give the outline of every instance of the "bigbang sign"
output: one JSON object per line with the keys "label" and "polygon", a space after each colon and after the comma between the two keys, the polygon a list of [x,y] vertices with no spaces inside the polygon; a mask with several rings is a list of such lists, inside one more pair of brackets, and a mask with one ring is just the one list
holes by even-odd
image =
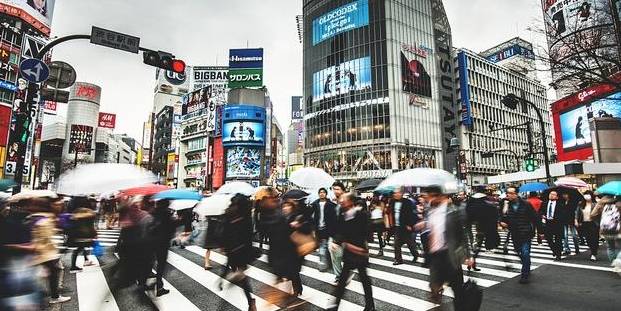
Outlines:
{"label": "bigbang sign", "polygon": [[345,5],[327,13],[313,20],[313,46],[336,35],[353,29],[365,26],[369,24],[369,15],[368,0],[359,0],[346,5]]}
{"label": "bigbang sign", "polygon": [[313,74],[313,101],[315,102],[338,95],[345,94],[355,91],[360,91],[371,88],[372,81],[371,72],[371,60],[369,56],[342,63],[337,66],[332,66]]}

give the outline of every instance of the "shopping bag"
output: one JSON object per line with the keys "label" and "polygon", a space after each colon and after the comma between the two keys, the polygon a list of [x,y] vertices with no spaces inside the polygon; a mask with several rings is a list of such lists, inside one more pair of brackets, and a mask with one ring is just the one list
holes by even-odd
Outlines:
{"label": "shopping bag", "polygon": [[93,243],[93,245],[92,254],[97,257],[100,257],[104,255],[104,251],[103,247],[100,243],[99,241],[95,240]]}
{"label": "shopping bag", "polygon": [[305,234],[295,231],[290,235],[290,238],[296,246],[298,256],[302,257],[311,253],[318,248],[318,244],[315,238],[314,233],[309,234]]}

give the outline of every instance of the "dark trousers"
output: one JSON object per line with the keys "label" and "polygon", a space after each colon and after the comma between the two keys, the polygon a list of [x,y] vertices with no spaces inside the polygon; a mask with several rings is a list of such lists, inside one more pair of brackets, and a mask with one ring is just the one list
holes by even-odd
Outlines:
{"label": "dark trousers", "polygon": [[88,260],[88,251],[86,251],[84,246],[80,246],[75,250],[73,251],[72,255],[71,264],[71,268],[75,268],[76,266],[77,257],[78,257],[80,252],[82,252],[85,261]]}
{"label": "dark trousers", "polygon": [[463,310],[463,302],[464,298],[463,285],[463,273],[461,265],[454,266],[451,262],[449,254],[447,250],[429,254],[430,266],[430,285],[432,298],[435,302],[439,302],[441,299],[443,284],[448,283],[454,293],[454,310],[459,311]]}
{"label": "dark trousers", "polygon": [[403,244],[407,245],[414,259],[418,258],[418,253],[416,247],[416,243],[414,239],[413,241],[412,234],[406,228],[402,227],[395,227],[395,238],[394,247],[395,257],[395,261],[402,261],[402,255],[401,248]]}
{"label": "dark trousers", "polygon": [[158,289],[163,288],[163,277],[167,263],[168,251],[168,244],[164,245],[160,245],[156,247],[155,254],[155,258],[157,263],[156,270],[156,286]]}
{"label": "dark trousers", "polygon": [[371,242],[373,239],[373,235],[374,233],[377,234],[378,241],[380,248],[381,249],[385,247],[385,243],[383,238],[382,237],[384,230],[385,232],[384,227],[383,223],[381,224],[373,224],[372,226],[373,230],[371,233]]}
{"label": "dark trousers", "polygon": [[598,252],[599,234],[597,226],[594,222],[583,222],[580,227],[583,234],[586,240],[588,246],[590,250],[591,254],[596,256]]}
{"label": "dark trousers", "polygon": [[362,284],[364,292],[365,300],[365,308],[374,309],[374,303],[372,291],[372,285],[366,269],[367,264],[359,263],[354,263],[349,261],[345,261],[341,275],[339,279],[335,294],[337,308],[340,303],[345,291],[346,284],[348,280],[353,269],[357,269],[359,278]]}
{"label": "dark trousers", "polygon": [[59,284],[59,276],[60,270],[58,266],[58,259],[54,259],[41,264],[47,269],[49,274],[48,277],[50,292],[50,298],[58,298],[59,296],[58,290]]}
{"label": "dark trousers", "polygon": [[562,225],[553,221],[549,220],[546,224],[545,233],[545,237],[554,256],[561,256],[562,247],[563,229]]}

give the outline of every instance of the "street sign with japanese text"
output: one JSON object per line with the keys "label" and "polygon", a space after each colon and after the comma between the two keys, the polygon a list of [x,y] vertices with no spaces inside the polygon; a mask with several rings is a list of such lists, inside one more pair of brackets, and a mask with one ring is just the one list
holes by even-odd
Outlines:
{"label": "street sign with japanese text", "polygon": [[94,44],[100,45],[133,53],[139,53],[139,48],[140,38],[125,34],[93,26],[92,29],[90,42]]}

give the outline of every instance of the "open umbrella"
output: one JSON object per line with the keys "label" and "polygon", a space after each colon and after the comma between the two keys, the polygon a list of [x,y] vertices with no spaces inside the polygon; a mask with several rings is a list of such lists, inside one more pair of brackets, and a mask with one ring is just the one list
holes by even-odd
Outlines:
{"label": "open umbrella", "polygon": [[532,182],[530,183],[526,183],[519,187],[519,192],[523,193],[543,191],[549,188],[547,184],[539,182]]}
{"label": "open umbrella", "polygon": [[618,196],[621,195],[621,181],[612,181],[605,184],[598,188],[597,189],[597,193],[602,194],[606,194]]}
{"label": "open umbrella", "polygon": [[367,179],[369,180],[365,180],[359,183],[355,188],[357,191],[362,192],[375,189],[382,181],[378,179]]}
{"label": "open umbrella", "polygon": [[147,184],[149,185],[144,185],[142,186],[125,189],[120,191],[121,196],[122,195],[129,196],[134,196],[138,195],[147,196],[155,194],[170,189],[170,187],[164,185],[156,184]]}
{"label": "open umbrella", "polygon": [[455,176],[448,172],[440,169],[426,168],[415,168],[398,172],[393,174],[384,180],[375,190],[380,190],[389,187],[398,187],[402,186],[417,187],[438,187],[443,193],[448,194],[455,193],[459,191],[458,182]]}
{"label": "open umbrella", "polygon": [[53,199],[58,198],[58,196],[55,192],[48,190],[25,190],[12,196],[8,199],[8,203],[13,203],[18,202],[24,200],[40,198],[48,198]]}
{"label": "open umbrella", "polygon": [[563,187],[574,188],[583,188],[588,187],[588,184],[582,180],[578,178],[574,177],[560,177],[562,178],[558,178],[555,182],[555,185]]}
{"label": "open umbrella", "polygon": [[16,184],[13,179],[0,179],[0,192],[6,191],[6,190],[10,189],[16,185]]}
{"label": "open umbrella", "polygon": [[311,190],[318,189],[323,187],[327,188],[331,187],[335,180],[335,179],[323,170],[318,168],[310,167],[305,167],[297,170],[290,175],[289,181],[293,184],[305,190]]}
{"label": "open umbrella", "polygon": [[96,164],[87,164],[81,165],[76,168],[61,175],[57,182],[57,192],[61,194],[72,195],[74,196],[107,193],[156,182],[158,179],[154,174],[138,166],[129,164],[105,163],[98,163]]}
{"label": "open umbrella", "polygon": [[225,194],[215,194],[209,197],[208,197],[201,200],[194,209],[194,212],[201,217],[210,216],[215,216],[224,214],[226,210],[230,205],[233,195]]}
{"label": "open umbrella", "polygon": [[579,202],[579,201],[584,199],[581,193],[575,188],[574,188],[559,186],[560,187],[555,187],[549,188],[542,192],[541,199],[543,200],[547,200],[550,192],[555,191],[559,195],[559,199],[563,194],[568,194],[570,203],[573,204]]}
{"label": "open umbrella", "polygon": [[190,200],[199,201],[202,199],[202,195],[196,191],[184,189],[170,189],[168,190],[162,191],[154,195],[152,199],[159,200],[163,199],[174,200]]}
{"label": "open umbrella", "polygon": [[182,199],[178,200],[172,200],[168,208],[175,211],[193,208],[199,203],[195,200],[187,200]]}
{"label": "open umbrella", "polygon": [[240,194],[248,196],[252,196],[256,190],[253,186],[245,182],[237,181],[226,183],[220,187],[216,193],[221,194]]}
{"label": "open umbrella", "polygon": [[297,189],[293,189],[285,193],[282,197],[283,200],[290,200],[288,199],[297,200],[306,199],[309,195],[310,194],[302,190]]}

